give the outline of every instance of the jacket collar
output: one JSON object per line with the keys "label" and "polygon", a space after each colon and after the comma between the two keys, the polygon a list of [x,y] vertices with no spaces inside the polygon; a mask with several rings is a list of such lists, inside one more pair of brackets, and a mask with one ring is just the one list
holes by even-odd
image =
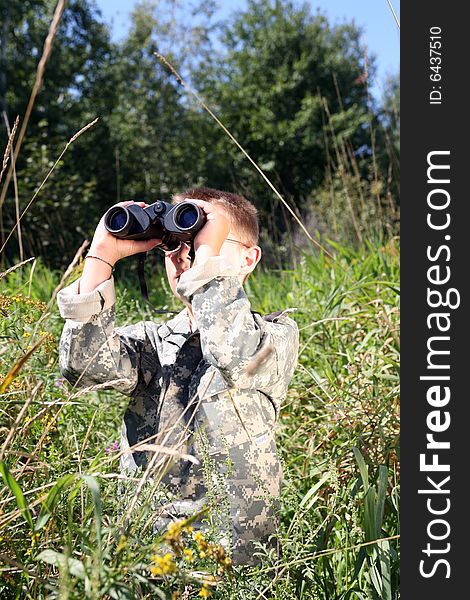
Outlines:
{"label": "jacket collar", "polygon": [[160,338],[179,347],[181,347],[184,343],[193,333],[190,328],[189,317],[186,308],[185,308],[173,318],[161,325],[158,329],[158,334]]}

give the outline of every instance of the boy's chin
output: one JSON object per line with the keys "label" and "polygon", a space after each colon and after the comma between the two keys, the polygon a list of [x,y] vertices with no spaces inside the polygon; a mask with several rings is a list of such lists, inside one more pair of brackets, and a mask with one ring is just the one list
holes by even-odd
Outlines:
{"label": "boy's chin", "polygon": [[173,295],[179,300],[185,304],[186,304],[186,301],[178,294],[177,290],[177,286],[179,281],[179,277],[173,280],[173,284],[171,285],[170,286],[172,290]]}

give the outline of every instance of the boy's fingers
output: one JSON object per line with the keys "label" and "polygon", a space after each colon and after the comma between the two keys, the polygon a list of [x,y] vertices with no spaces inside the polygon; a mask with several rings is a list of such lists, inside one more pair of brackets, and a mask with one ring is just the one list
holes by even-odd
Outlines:
{"label": "boy's fingers", "polygon": [[199,199],[185,198],[185,201],[190,201],[194,203],[205,211],[207,213],[216,211],[216,207],[212,204],[206,201],[200,200]]}
{"label": "boy's fingers", "polygon": [[121,258],[129,257],[137,254],[149,251],[161,244],[161,239],[141,240],[127,240],[123,239],[118,241],[118,243],[123,243],[123,246],[121,246]]}
{"label": "boy's fingers", "polygon": [[136,249],[139,248],[139,252],[147,251],[154,248],[162,243],[162,240],[158,239],[150,239],[152,240],[136,241],[135,240],[135,245]]}
{"label": "boy's fingers", "polygon": [[125,207],[129,206],[133,204],[136,204],[141,207],[144,208],[148,206],[149,205],[144,202],[136,202],[132,200],[127,200],[129,201],[125,201],[119,202],[113,205],[114,206],[118,206]]}
{"label": "boy's fingers", "polygon": [[206,201],[195,199],[187,198],[184,200],[188,200],[195,203],[199,207],[202,209],[205,214],[208,221],[221,220],[227,220],[227,218],[224,214],[220,207],[216,205]]}

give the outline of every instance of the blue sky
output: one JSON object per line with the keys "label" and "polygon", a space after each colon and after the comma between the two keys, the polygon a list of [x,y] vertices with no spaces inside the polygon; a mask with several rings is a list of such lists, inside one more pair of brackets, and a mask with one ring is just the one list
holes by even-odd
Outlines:
{"label": "blue sky", "polygon": [[[399,31],[387,0],[310,0],[313,13],[318,9],[327,14],[332,24],[354,20],[357,25],[363,28],[365,40],[368,50],[376,55],[377,63],[377,81],[371,92],[378,97],[381,93],[381,83],[388,73],[397,73],[399,69],[400,54]],[[114,38],[120,40],[126,33],[129,13],[138,0],[95,0],[98,7],[102,12],[104,20],[111,25]],[[217,16],[222,19],[228,16],[235,10],[245,7],[245,0],[218,0],[219,8]],[[400,0],[390,0],[399,20],[400,18]]]}

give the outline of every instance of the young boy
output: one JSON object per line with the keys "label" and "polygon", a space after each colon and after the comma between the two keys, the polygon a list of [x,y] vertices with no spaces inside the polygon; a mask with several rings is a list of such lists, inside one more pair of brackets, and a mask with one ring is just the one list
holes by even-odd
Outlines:
{"label": "young boy", "polygon": [[153,467],[155,453],[138,447],[142,443],[168,447],[173,454],[171,467],[161,477],[161,481],[176,499],[170,506],[163,507],[158,516],[159,525],[195,514],[208,503],[219,512],[220,542],[230,551],[234,564],[255,564],[255,541],[276,547],[277,509],[282,475],[274,438],[274,426],[297,361],[298,329],[295,322],[282,312],[263,317],[252,311],[242,285],[262,257],[258,244],[258,221],[256,208],[242,196],[207,188],[197,188],[176,196],[173,201],[194,200],[205,213],[206,223],[194,239],[194,261],[191,265],[188,245],[183,243],[177,250],[165,253],[166,274],[172,291],[185,305],[185,309],[167,323],[141,322],[135,325],[116,328],[114,313],[115,296],[112,269],[119,259],[157,247],[161,240],[135,241],[117,239],[105,230],[102,219],[96,230],[84,267],[82,277],[60,293],[58,299],[61,314],[66,320],[60,346],[61,373],[72,383],[82,385],[105,384],[131,396],[124,418],[121,436],[121,469],[130,475]]}

